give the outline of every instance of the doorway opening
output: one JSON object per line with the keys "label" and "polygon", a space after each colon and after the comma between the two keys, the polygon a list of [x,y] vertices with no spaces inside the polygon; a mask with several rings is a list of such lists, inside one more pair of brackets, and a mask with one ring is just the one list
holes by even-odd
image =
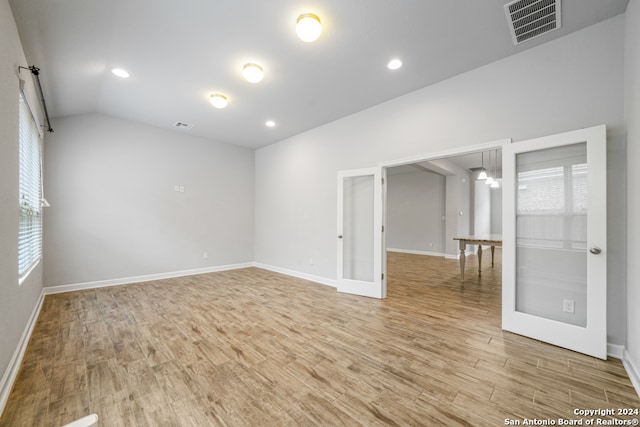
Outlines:
{"label": "doorway opening", "polygon": [[502,259],[501,244],[496,244],[494,257],[489,245],[483,246],[485,253],[480,262],[477,244],[466,245],[463,282],[460,267],[460,242],[456,239],[474,236],[492,237],[499,240],[502,233],[502,156],[500,144],[467,152],[437,156],[397,165],[387,165],[386,172],[385,248],[387,255],[386,269],[389,296],[393,296],[395,291],[407,292],[406,284],[423,285],[426,289],[413,288],[415,292],[441,292],[438,287],[448,288],[467,295],[472,300],[483,301],[487,308],[491,306],[495,322],[499,326],[502,273]]}

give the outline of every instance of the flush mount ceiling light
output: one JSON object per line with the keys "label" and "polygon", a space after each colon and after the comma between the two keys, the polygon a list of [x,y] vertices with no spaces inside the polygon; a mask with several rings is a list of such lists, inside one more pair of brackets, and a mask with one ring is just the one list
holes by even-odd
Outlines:
{"label": "flush mount ceiling light", "polygon": [[296,29],[296,33],[298,37],[302,40],[306,42],[312,42],[318,39],[322,31],[322,27],[321,25],[320,18],[314,14],[309,13],[305,13],[300,15],[297,19]]}
{"label": "flush mount ceiling light", "polygon": [[387,67],[391,70],[396,70],[402,67],[402,62],[400,59],[394,58],[388,62]]}
{"label": "flush mount ceiling light", "polygon": [[243,66],[242,73],[246,80],[252,83],[257,83],[263,80],[264,76],[264,72],[261,66],[257,64],[253,63],[248,63]]}
{"label": "flush mount ceiling light", "polygon": [[265,125],[268,127],[273,127],[277,124],[272,120],[267,120],[269,121],[266,121]]}
{"label": "flush mount ceiling light", "polygon": [[226,96],[221,94],[212,94],[210,98],[210,101],[212,105],[216,108],[221,109],[225,108],[228,104],[228,100]]}
{"label": "flush mount ceiling light", "polygon": [[110,70],[113,74],[121,78],[129,78],[130,75],[129,74],[126,70],[118,68],[114,68]]}

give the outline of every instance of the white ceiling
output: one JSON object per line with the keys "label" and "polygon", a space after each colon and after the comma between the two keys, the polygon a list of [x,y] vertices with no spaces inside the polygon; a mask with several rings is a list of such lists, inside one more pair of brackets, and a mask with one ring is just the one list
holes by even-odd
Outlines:
{"label": "white ceiling", "polygon": [[[256,148],[261,147],[567,34],[624,12],[628,0],[564,0],[562,6],[562,28],[518,46],[513,46],[503,7],[508,0],[186,0],[10,0],[29,64],[40,67],[47,105],[52,117],[98,112],[169,129],[177,120],[196,125],[190,133],[221,142]],[[307,12],[317,13],[323,22],[323,35],[314,43],[301,42],[294,33],[297,15]],[[245,62],[258,62],[265,70],[265,79],[259,84],[246,83],[240,72]],[[207,102],[212,92],[227,93],[231,103],[225,110],[217,110]],[[108,71],[115,66],[125,68],[132,76],[127,80],[118,79]],[[393,57],[400,57],[405,65],[397,71],[387,70],[386,63]],[[278,125],[268,129],[264,124],[270,118]]]}

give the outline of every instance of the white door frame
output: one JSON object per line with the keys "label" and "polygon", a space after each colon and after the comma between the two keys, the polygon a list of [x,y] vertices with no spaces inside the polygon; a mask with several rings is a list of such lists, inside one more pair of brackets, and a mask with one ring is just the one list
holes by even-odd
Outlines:
{"label": "white door frame", "polygon": [[385,169],[391,167],[407,165],[433,160],[442,159],[458,156],[477,153],[484,151],[499,149],[512,142],[512,138],[506,138],[498,140],[456,148],[404,158],[391,161],[380,162],[379,166]]}
{"label": "white door frame", "polygon": [[[511,144],[512,138],[506,138],[498,140],[435,152],[428,154],[421,155],[390,161],[380,162],[379,165],[382,169],[385,180],[383,203],[382,209],[384,214],[383,217],[383,224],[385,231],[387,227],[386,218],[387,197],[386,188],[386,182],[387,168],[407,165],[429,161],[477,153],[499,149],[501,150],[504,146]],[[386,281],[386,246],[382,246],[382,253],[384,254],[383,265],[385,273],[385,283]],[[456,259],[458,255],[456,250],[456,256],[451,256]]]}

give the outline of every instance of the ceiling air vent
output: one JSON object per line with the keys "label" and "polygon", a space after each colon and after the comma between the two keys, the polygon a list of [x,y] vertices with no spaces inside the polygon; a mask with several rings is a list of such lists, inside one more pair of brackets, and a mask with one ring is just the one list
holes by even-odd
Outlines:
{"label": "ceiling air vent", "polygon": [[514,44],[517,45],[523,42],[537,37],[561,27],[561,0],[514,0],[505,5],[504,7]]}
{"label": "ceiling air vent", "polygon": [[174,123],[173,127],[178,129],[189,130],[193,129],[194,125],[179,121]]}

